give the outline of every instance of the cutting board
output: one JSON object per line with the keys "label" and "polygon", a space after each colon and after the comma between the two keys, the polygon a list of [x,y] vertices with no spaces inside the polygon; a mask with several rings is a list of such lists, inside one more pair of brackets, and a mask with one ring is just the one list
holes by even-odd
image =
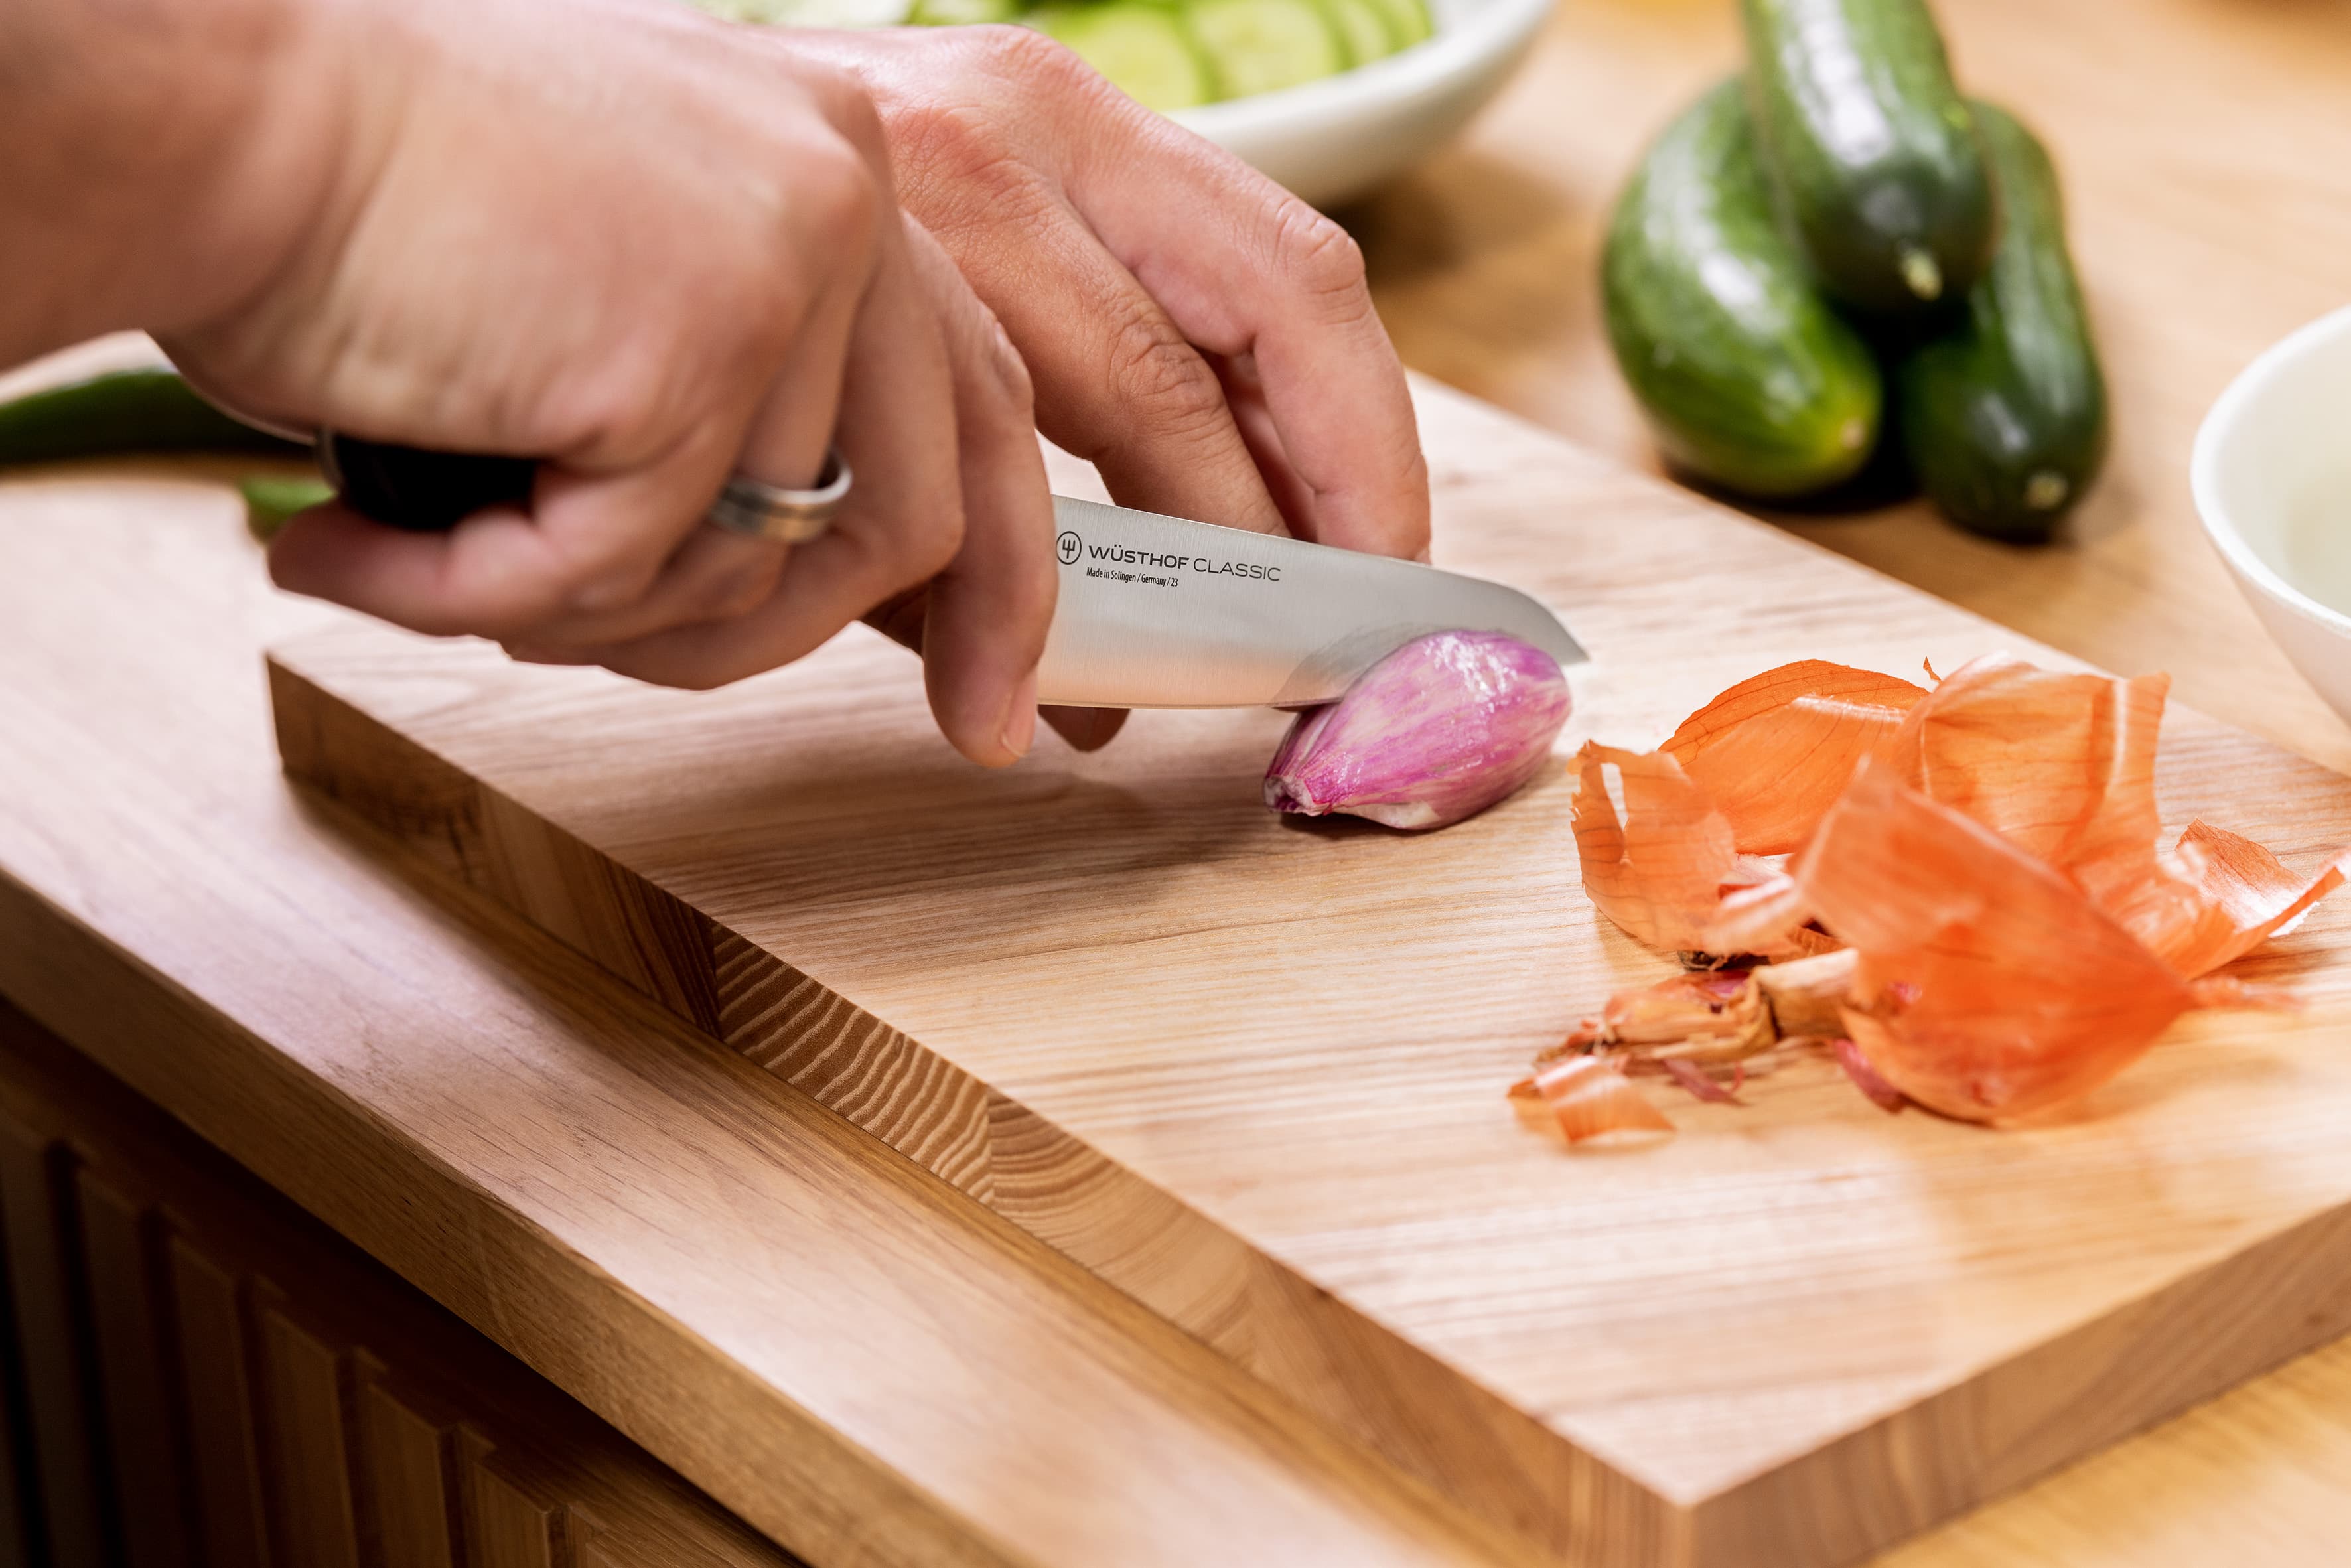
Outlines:
{"label": "cutting board", "polygon": [[[1661,1568],[1840,1563],[2087,1452],[2351,1325],[2351,897],[2241,967],[2309,998],[2301,1014],[2199,1014],[2116,1083],[2044,1124],[2001,1132],[1876,1110],[1823,1062],[1800,1062],[1752,1084],[1742,1107],[1656,1092],[1681,1133],[1637,1150],[1573,1150],[1513,1112],[1505,1086],[1614,988],[1670,972],[1580,896],[1563,765],[1491,813],[1429,837],[1276,820],[1257,792],[1283,720],[1270,713],[1143,714],[1095,757],[1052,741],[1000,774],[966,766],[932,732],[914,662],[861,628],[795,666],[710,695],[653,690],[598,672],[513,666],[494,650],[355,624],[276,650],[270,674],[287,770],[537,921],[953,1186],[1132,1293],[1410,1475],[1573,1561]],[[1438,562],[1516,582],[1559,607],[1592,651],[1561,755],[1587,737],[1648,747],[1712,693],[1773,663],[1816,656],[1907,674],[1995,650],[2059,656],[1871,571],[1425,384],[1417,390],[1437,492]],[[2168,716],[2160,789],[2169,822],[2204,814],[2305,865],[2351,836],[2351,781],[2191,712]]]}

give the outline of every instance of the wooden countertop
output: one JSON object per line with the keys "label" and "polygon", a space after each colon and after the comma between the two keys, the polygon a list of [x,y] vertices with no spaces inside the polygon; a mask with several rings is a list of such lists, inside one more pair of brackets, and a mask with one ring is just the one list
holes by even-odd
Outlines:
{"label": "wooden countertop", "polygon": [[[268,594],[230,495],[175,465],[0,480],[0,990],[590,1404],[761,1528],[820,1562],[1119,1563],[1223,1559],[1244,1539],[1270,1561],[1507,1562],[1510,1550],[1303,1422],[1220,1361],[1023,1236],[953,1199],[768,1075],[677,1025],[549,941],[456,890],[421,890],[364,835],[287,790],[269,742],[258,649],[328,613]],[[2351,737],[2276,660],[2195,534],[2184,494],[2185,438],[2205,400],[2262,342],[2351,294],[2351,35],[2339,5],[2151,0],[2123,19],[2086,0],[1948,4],[1963,71],[2042,122],[2071,179],[2084,258],[2117,389],[2117,460],[2074,545],[2033,555],[1986,546],[1908,513],[1801,526],[1827,543],[2097,660],[2179,672],[2183,697],[2343,766]],[[1416,364],[1611,451],[1646,461],[1592,320],[1591,243],[1613,185],[1647,130],[1729,57],[1722,5],[1685,0],[1569,0],[1532,69],[1466,144],[1360,214],[1392,327]],[[2280,1564],[2335,1562],[2351,1495],[2351,1344],[2336,1344],[1889,1555],[1898,1566],[2204,1564],[2226,1551]]]}

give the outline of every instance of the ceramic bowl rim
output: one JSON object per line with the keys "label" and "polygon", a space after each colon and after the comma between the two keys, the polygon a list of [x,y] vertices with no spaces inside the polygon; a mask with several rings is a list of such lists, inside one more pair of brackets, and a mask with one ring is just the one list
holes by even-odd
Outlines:
{"label": "ceramic bowl rim", "polygon": [[2343,340],[2351,340],[2351,306],[2345,306],[2303,325],[2265,350],[2234,377],[2206,414],[2196,435],[2190,464],[2190,484],[2194,503],[2208,538],[2232,570],[2280,604],[2340,637],[2351,640],[2351,617],[2317,601],[2269,565],[2250,545],[2220,495],[2220,476],[2226,452],[2251,409],[2285,368]]}

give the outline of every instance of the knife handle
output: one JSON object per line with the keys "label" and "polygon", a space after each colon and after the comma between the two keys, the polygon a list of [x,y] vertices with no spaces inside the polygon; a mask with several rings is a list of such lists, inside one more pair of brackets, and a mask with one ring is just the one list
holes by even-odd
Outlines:
{"label": "knife handle", "polygon": [[320,434],[317,450],[322,470],[348,507],[374,521],[414,532],[448,531],[465,517],[490,507],[528,507],[538,465],[535,459],[490,455],[442,452],[364,440],[328,430]]}

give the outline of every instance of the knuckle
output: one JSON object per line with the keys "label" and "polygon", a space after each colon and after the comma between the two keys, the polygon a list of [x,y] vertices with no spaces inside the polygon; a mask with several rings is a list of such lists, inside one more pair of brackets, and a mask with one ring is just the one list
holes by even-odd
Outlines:
{"label": "knuckle", "polygon": [[971,42],[996,74],[1029,88],[1057,85],[1071,86],[1085,80],[1094,74],[1074,52],[1037,29],[1007,24],[972,30]]}
{"label": "knuckle", "polygon": [[1295,197],[1284,197],[1275,220],[1275,256],[1278,267],[1296,278],[1310,296],[1335,312],[1355,314],[1370,309],[1364,259],[1359,245],[1344,228]]}
{"label": "knuckle", "polygon": [[1158,309],[1145,301],[1137,305],[1118,329],[1112,345],[1112,381],[1122,402],[1140,412],[1152,430],[1163,435],[1193,434],[1214,427],[1226,411],[1222,389],[1207,364]]}
{"label": "knuckle", "polygon": [[910,191],[919,202],[923,219],[936,233],[983,224],[992,230],[1006,225],[1020,225],[1042,214],[1048,190],[991,110],[980,104],[942,98],[905,108],[894,122],[894,146]]}

